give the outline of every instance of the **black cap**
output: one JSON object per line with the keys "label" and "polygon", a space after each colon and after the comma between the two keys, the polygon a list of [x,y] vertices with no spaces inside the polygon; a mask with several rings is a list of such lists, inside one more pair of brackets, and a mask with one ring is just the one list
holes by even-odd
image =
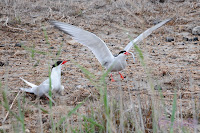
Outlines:
{"label": "black cap", "polygon": [[122,53],[123,53],[127,52],[124,50],[122,51],[120,51],[118,55]]}
{"label": "black cap", "polygon": [[57,61],[56,63],[52,65],[52,68],[56,67],[62,63],[64,61]]}

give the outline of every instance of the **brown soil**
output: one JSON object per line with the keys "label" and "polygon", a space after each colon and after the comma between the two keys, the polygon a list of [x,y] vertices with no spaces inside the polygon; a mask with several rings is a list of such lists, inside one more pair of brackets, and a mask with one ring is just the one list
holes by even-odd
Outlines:
{"label": "brown soil", "polygon": [[[21,77],[37,85],[38,85],[48,77],[48,67],[56,60],[60,59],[62,60],[69,59],[73,61],[66,63],[62,70],[62,84],[65,88],[63,95],[55,94],[54,98],[57,104],[53,110],[59,115],[64,114],[80,102],[89,95],[92,94],[93,99],[98,100],[97,90],[78,67],[74,63],[73,60],[86,68],[99,79],[102,74],[102,70],[104,70],[89,49],[84,46],[73,41],[69,36],[58,30],[49,24],[49,20],[56,20],[72,24],[94,33],[107,43],[107,45],[113,54],[116,54],[124,48],[130,41],[130,37],[134,38],[151,26],[157,21],[161,21],[167,18],[173,18],[173,20],[157,30],[137,46],[142,50],[147,68],[145,69],[141,64],[138,56],[133,47],[131,51],[136,55],[136,61],[134,64],[131,55],[128,59],[128,67],[120,73],[127,76],[124,80],[119,80],[118,74],[113,73],[116,82],[110,82],[108,77],[106,80],[108,87],[108,93],[109,97],[119,98],[119,91],[122,87],[124,97],[123,101],[129,103],[129,88],[133,98],[139,94],[141,97],[150,95],[150,83],[155,89],[161,87],[166,101],[169,100],[171,104],[175,90],[177,90],[178,96],[178,107],[180,101],[183,100],[184,114],[186,118],[193,118],[192,111],[192,102],[196,101],[199,108],[200,80],[200,41],[185,41],[183,37],[191,39],[195,37],[200,37],[191,33],[192,28],[200,25],[200,18],[199,14],[200,4],[194,1],[182,2],[172,2],[166,1],[162,3],[155,1],[145,0],[142,2],[136,1],[132,2],[129,0],[122,1],[118,0],[114,1],[104,0],[106,1],[94,0],[89,1],[85,0],[81,1],[59,2],[36,0],[29,1],[9,3],[0,2],[0,61],[5,64],[0,67],[0,79],[2,86],[1,88],[6,90],[9,103],[11,104],[17,93],[20,87],[26,87],[25,83],[18,78]],[[26,103],[28,109],[32,115],[28,114],[25,119],[27,123],[27,128],[32,132],[39,131],[32,128],[37,128],[37,116],[38,110],[33,106]],[[36,52],[33,58],[31,56],[31,51],[27,49],[35,46],[35,50],[50,53],[44,55]],[[1,114],[0,121],[5,117],[5,111],[2,107],[0,110]],[[48,102],[41,99],[41,103],[44,108],[48,108]],[[143,98],[141,103],[145,106],[148,102],[148,98]],[[171,42],[166,42],[166,37],[171,37],[175,40]],[[43,28],[47,33],[49,44],[47,43]],[[5,123],[12,123],[10,115]],[[25,100],[34,100],[27,94]],[[78,111],[85,114],[84,106]],[[61,53],[58,57],[56,55],[62,46]],[[15,103],[12,110],[16,111],[17,105]],[[44,126],[44,130],[48,130],[48,124]],[[15,44],[20,44],[25,47],[19,47]],[[42,118],[48,120],[43,113]]]}

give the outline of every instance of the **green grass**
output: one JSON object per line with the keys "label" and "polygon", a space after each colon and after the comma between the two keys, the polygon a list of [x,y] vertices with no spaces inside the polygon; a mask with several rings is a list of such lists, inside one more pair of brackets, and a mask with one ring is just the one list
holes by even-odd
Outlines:
{"label": "green grass", "polygon": [[174,95],[172,110],[171,121],[170,129],[170,133],[173,133],[173,130],[175,118],[175,113],[177,109],[177,96],[176,91]]}

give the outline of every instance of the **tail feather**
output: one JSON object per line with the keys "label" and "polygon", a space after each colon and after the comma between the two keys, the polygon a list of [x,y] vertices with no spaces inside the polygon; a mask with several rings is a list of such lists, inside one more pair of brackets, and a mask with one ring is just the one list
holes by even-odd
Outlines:
{"label": "tail feather", "polygon": [[34,93],[35,89],[33,88],[20,88],[21,90],[26,92],[33,93]]}
{"label": "tail feather", "polygon": [[21,81],[22,80],[27,84],[33,88],[34,87],[39,87],[36,85],[31,83],[20,77]]}

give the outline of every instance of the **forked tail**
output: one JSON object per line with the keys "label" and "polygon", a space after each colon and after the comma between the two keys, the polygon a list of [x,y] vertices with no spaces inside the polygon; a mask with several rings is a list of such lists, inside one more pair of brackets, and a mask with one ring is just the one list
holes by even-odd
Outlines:
{"label": "forked tail", "polygon": [[39,87],[36,85],[31,83],[20,77],[20,79],[24,81],[26,83],[33,88],[34,87]]}
{"label": "forked tail", "polygon": [[34,93],[35,89],[36,88],[20,88],[21,90],[26,92],[33,93]]}

